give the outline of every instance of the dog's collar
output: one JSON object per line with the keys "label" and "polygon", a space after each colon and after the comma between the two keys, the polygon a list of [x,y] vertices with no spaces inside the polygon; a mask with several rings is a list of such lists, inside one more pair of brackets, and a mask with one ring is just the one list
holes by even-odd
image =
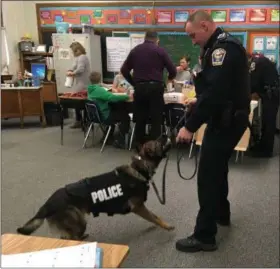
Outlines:
{"label": "dog's collar", "polygon": [[[135,169],[131,167],[128,168],[134,171],[131,173],[133,174],[137,177],[136,178],[144,182],[148,182],[147,181],[146,177],[145,177]],[[120,172],[116,169],[114,171],[117,177],[121,176]]]}
{"label": "dog's collar", "polygon": [[141,159],[143,158],[138,154],[139,155],[135,155],[133,158],[137,159],[139,161],[143,160],[142,161],[143,161],[143,165],[146,167],[146,171],[138,171],[138,173],[142,175],[145,179],[146,177],[146,180],[149,180],[154,176],[155,172],[148,172],[149,170],[147,166],[145,164],[145,160]]}

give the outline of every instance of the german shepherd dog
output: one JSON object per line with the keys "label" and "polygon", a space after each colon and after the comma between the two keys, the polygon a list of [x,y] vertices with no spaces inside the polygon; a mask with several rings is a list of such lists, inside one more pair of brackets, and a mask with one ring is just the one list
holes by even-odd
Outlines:
{"label": "german shepherd dog", "polygon": [[[30,235],[40,227],[46,219],[51,229],[58,231],[61,239],[80,240],[85,239],[88,235],[84,235],[86,228],[86,214],[92,213],[95,217],[100,213],[126,214],[132,212],[146,220],[161,227],[162,228],[169,231],[175,228],[151,212],[145,205],[149,188],[149,182],[155,173],[156,169],[171,147],[171,143],[168,138],[164,137],[160,139],[146,142],[140,149],[138,155],[133,156],[130,164],[118,167],[112,172],[84,179],[66,186],[55,191],[39,210],[34,217],[27,222],[24,226],[17,229],[18,234]],[[104,194],[108,188],[110,180],[116,185]],[[92,189],[97,190],[96,185],[103,185],[103,191],[92,191]],[[98,207],[93,207],[93,201],[97,202],[98,198],[100,202]],[[117,204],[121,205],[117,209],[113,209]],[[135,191],[133,187],[138,186]]]}

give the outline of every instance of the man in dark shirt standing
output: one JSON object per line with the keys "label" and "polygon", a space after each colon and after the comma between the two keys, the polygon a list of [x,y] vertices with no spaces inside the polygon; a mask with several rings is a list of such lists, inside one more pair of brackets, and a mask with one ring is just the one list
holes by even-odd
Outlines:
{"label": "man in dark shirt standing", "polygon": [[[131,50],[121,69],[121,72],[127,81],[134,86],[134,119],[136,124],[135,129],[135,135],[136,145],[139,146],[144,143],[145,133],[145,128],[149,119],[151,122],[151,139],[157,139],[161,134],[161,128],[164,109],[164,100],[163,95],[164,91],[163,72],[165,67],[169,73],[168,79],[173,80],[177,73],[175,65],[172,62],[166,51],[158,46],[159,41],[157,32],[153,31],[147,31],[145,37],[145,41]],[[130,73],[133,68],[133,79]]]}
{"label": "man in dark shirt standing", "polygon": [[248,55],[250,64],[251,86],[251,90],[252,96],[256,98],[256,99],[261,98],[262,104],[262,125],[261,138],[258,144],[252,149],[254,158],[255,157],[269,158],[273,156],[274,140],[276,129],[276,120],[279,107],[279,79],[277,70],[276,65],[267,58],[263,56],[254,56]]}
{"label": "man in dark shirt standing", "polygon": [[210,14],[203,11],[197,11],[188,18],[186,25],[186,31],[194,44],[198,44],[203,49],[202,58],[202,71],[198,73],[194,81],[197,95],[197,100],[191,113],[184,126],[179,132],[177,138],[178,142],[191,141],[193,135],[203,123],[207,123],[201,148],[197,179],[198,189],[198,197],[200,208],[197,217],[194,232],[191,236],[177,241],[176,246],[177,250],[186,252],[207,251],[212,251],[217,249],[216,243],[217,223],[224,226],[230,226],[230,204],[228,200],[228,163],[234,149],[248,126],[250,106],[250,92],[249,69],[246,52],[241,43],[236,39],[215,25]]}

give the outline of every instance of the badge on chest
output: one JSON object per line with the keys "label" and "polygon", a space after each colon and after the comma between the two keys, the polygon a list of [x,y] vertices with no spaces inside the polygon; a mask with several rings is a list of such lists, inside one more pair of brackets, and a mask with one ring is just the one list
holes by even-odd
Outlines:
{"label": "badge on chest", "polygon": [[121,185],[122,184],[118,184],[96,191],[91,193],[92,200],[94,204],[101,202],[107,201],[115,198],[123,196],[123,191]]}
{"label": "badge on chest", "polygon": [[212,54],[212,65],[215,66],[219,66],[223,65],[223,61],[224,61],[226,55],[226,51],[224,49],[220,48],[219,49],[215,49]]}
{"label": "badge on chest", "polygon": [[250,66],[250,71],[249,69],[250,72],[254,71],[256,67],[256,63],[254,62],[252,62]]}

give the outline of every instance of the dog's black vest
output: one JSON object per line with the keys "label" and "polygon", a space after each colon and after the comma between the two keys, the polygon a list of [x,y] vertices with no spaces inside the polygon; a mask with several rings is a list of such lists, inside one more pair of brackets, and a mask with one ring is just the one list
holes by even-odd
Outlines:
{"label": "dog's black vest", "polygon": [[149,187],[148,183],[134,177],[123,172],[119,169],[114,170],[114,171],[100,175],[90,178],[86,178],[74,183],[65,186],[66,192],[70,195],[83,200],[92,205],[91,211],[95,218],[100,213],[106,213],[110,216],[117,214],[126,214],[130,212],[130,207],[128,202],[131,197],[143,197],[144,201],[148,200],[147,199],[147,194]]}

